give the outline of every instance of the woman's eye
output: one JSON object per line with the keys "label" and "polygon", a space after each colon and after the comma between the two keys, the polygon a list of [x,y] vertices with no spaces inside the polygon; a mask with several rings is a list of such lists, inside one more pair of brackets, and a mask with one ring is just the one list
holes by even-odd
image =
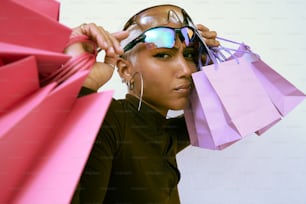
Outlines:
{"label": "woman's eye", "polygon": [[157,58],[165,59],[170,57],[170,55],[166,53],[158,53],[153,56]]}
{"label": "woman's eye", "polygon": [[185,52],[184,54],[184,58],[188,59],[189,60],[194,60],[195,58],[195,53],[193,52]]}

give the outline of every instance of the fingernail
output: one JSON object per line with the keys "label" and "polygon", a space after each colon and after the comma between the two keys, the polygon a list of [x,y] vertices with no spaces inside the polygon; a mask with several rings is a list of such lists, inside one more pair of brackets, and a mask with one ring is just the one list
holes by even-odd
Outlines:
{"label": "fingernail", "polygon": [[124,51],[125,50],[121,47],[119,47],[118,51],[120,52],[118,53],[123,53]]}
{"label": "fingernail", "polygon": [[109,50],[109,52],[113,53],[111,54],[115,53],[113,47],[110,47]]}

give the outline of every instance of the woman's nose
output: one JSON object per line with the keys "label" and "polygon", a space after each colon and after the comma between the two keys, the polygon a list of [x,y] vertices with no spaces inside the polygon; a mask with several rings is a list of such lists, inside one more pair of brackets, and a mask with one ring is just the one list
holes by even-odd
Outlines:
{"label": "woman's nose", "polygon": [[193,72],[194,72],[195,66],[194,64],[187,61],[183,55],[184,54],[182,54],[178,56],[177,62],[178,72],[178,76],[179,78],[184,77],[190,77]]}

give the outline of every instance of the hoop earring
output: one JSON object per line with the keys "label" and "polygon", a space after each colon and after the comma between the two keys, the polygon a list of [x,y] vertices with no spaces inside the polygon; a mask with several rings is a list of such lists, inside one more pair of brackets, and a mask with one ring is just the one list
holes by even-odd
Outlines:
{"label": "hoop earring", "polygon": [[[141,73],[142,72],[135,72],[132,77],[133,79],[137,73],[138,74],[139,74],[141,82],[140,92],[139,101],[138,107],[138,111],[140,111],[142,103],[143,94],[144,90],[144,84],[143,77]],[[132,84],[130,79],[127,83],[128,86],[130,90],[133,90],[135,88],[134,83],[133,81]]]}

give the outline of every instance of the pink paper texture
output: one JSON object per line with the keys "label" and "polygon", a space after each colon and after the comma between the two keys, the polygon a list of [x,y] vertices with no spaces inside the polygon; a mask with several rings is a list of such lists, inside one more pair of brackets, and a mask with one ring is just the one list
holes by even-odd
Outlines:
{"label": "pink paper texture", "polygon": [[11,199],[12,196],[20,190],[20,186],[31,173],[28,171],[31,166],[39,154],[52,139],[56,130],[65,120],[75,101],[80,88],[84,80],[88,73],[88,71],[84,71],[74,75],[68,80],[55,88],[53,83],[41,90],[43,94],[35,95],[23,104],[20,105],[0,118],[0,124],[1,128],[0,133],[0,160],[1,166],[0,181],[0,203],[4,203]]}
{"label": "pink paper texture", "polygon": [[13,202],[18,203],[44,204],[63,203],[69,203],[89,154],[99,128],[105,115],[112,97],[113,91],[107,91],[83,97],[77,100],[67,118],[59,130],[54,132],[54,137],[48,146],[46,146],[47,150],[46,153],[41,155],[41,157],[49,159],[37,160],[38,164],[34,170],[23,188],[24,189]]}
{"label": "pink paper texture", "polygon": [[58,21],[59,19],[60,2],[53,0],[11,0],[21,5],[28,8],[29,9],[31,9],[37,12],[42,15],[44,15],[52,19]]}
{"label": "pink paper texture", "polygon": [[71,58],[71,57],[67,55],[62,53],[52,52],[50,51],[33,48],[12,44],[10,43],[0,42],[0,57],[4,63],[8,63],[16,61],[29,56],[35,56],[37,61],[37,64],[39,69],[39,73],[44,76],[46,76],[50,74],[61,67],[61,65]]}
{"label": "pink paper texture", "polygon": [[0,24],[1,28],[5,28],[5,32],[0,32],[0,38],[2,42],[12,43],[24,46],[57,52],[63,52],[66,44],[68,41],[71,33],[71,29],[59,23],[55,20],[42,14],[36,10],[30,9],[16,2],[11,1],[7,0],[2,0],[0,8]]}
{"label": "pink paper texture", "polygon": [[73,58],[63,53],[71,34],[71,29],[58,23],[60,2],[52,0],[39,1],[35,0],[2,0],[0,8],[0,26],[6,30],[0,33],[0,87],[3,92],[0,99],[0,203],[23,203],[28,204],[41,203],[69,203],[94,141],[112,98],[112,91],[93,94],[80,98],[76,98],[95,60],[94,54]]}
{"label": "pink paper texture", "polygon": [[31,56],[24,59],[8,64],[4,66],[0,66],[0,87],[1,91],[0,100],[0,116],[6,111],[8,107],[12,106],[30,94],[39,89],[38,71],[36,62],[35,57]]}

